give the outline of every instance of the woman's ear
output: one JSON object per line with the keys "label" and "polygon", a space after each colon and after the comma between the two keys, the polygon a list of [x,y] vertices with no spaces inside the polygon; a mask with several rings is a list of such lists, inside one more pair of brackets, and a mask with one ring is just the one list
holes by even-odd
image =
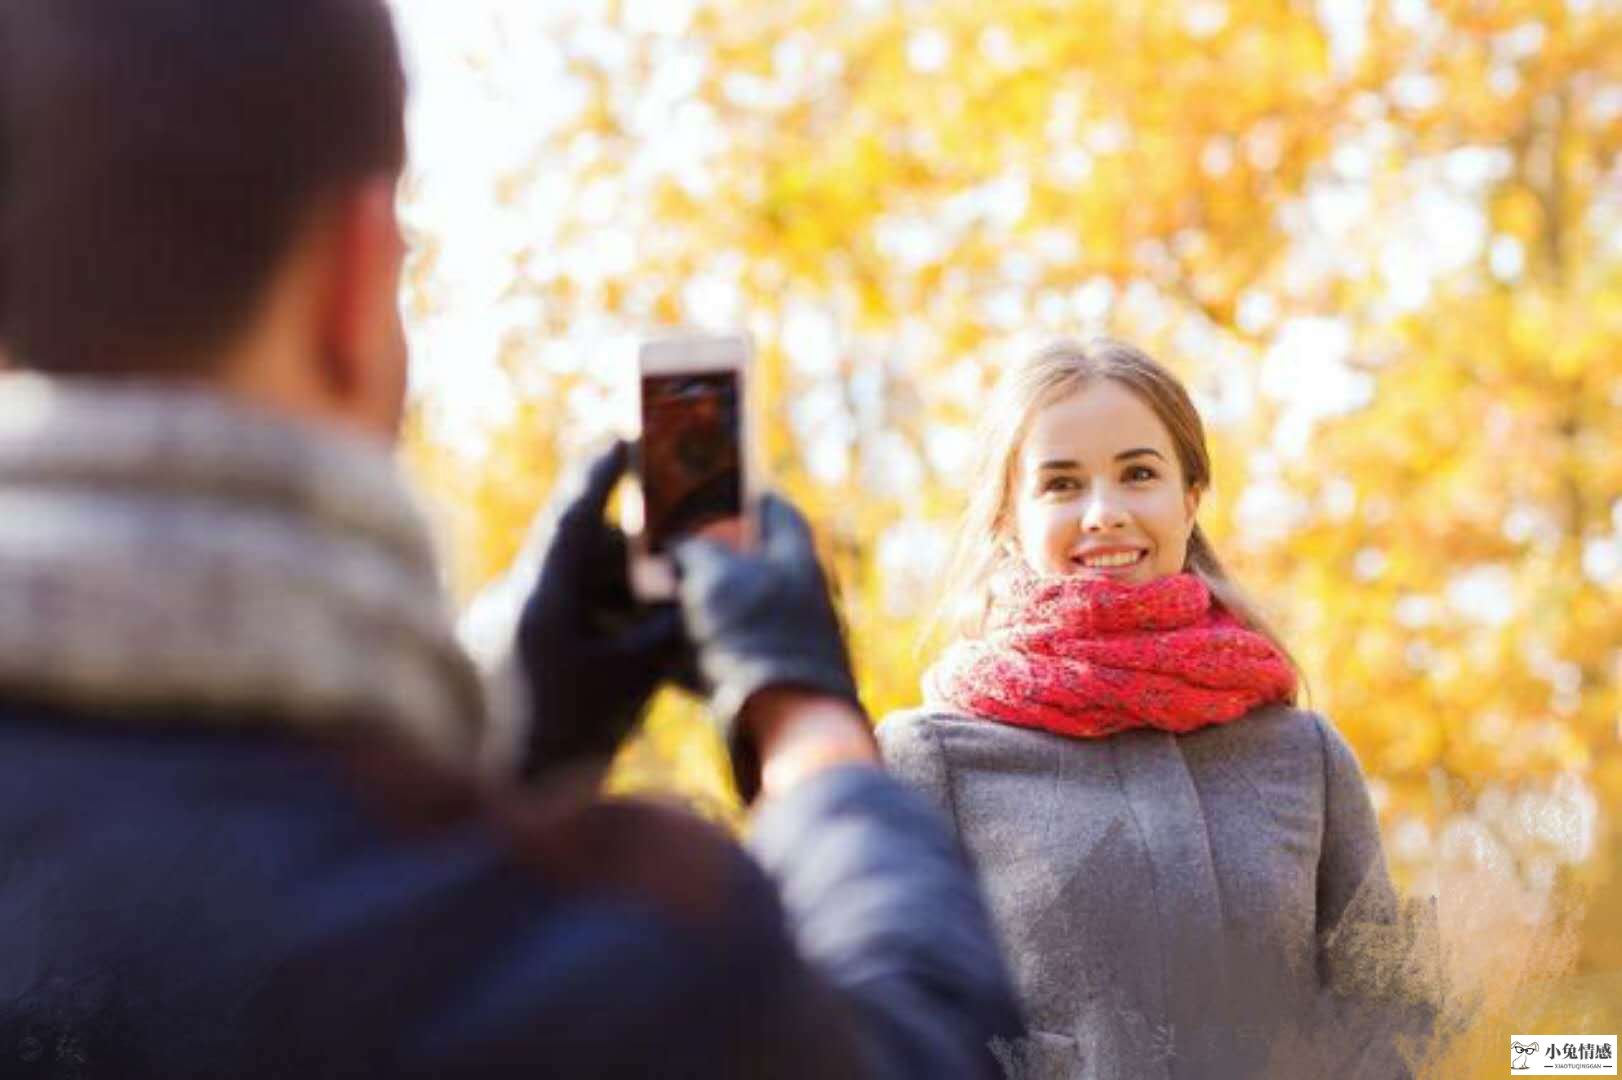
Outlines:
{"label": "woman's ear", "polygon": [[1198,485],[1190,485],[1185,492],[1185,505],[1188,530],[1191,535],[1196,523],[1197,512],[1202,498],[1204,489]]}

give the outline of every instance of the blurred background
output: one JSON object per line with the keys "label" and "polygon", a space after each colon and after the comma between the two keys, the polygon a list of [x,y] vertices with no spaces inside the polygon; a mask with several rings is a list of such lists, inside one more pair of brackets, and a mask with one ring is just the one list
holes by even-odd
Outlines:
{"label": "blurred background", "polygon": [[[749,329],[758,344],[770,480],[808,507],[837,571],[865,698],[875,717],[919,702],[918,677],[935,649],[919,641],[964,486],[976,414],[1001,366],[1050,338],[1108,332],[1145,346],[1186,380],[1211,430],[1217,484],[1201,515],[1220,552],[1279,625],[1311,678],[1311,702],[1345,733],[1369,773],[1393,870],[1405,890],[1438,897],[1446,961],[1460,988],[1505,988],[1501,1032],[1614,1032],[1622,1023],[1622,2],[1615,0],[1195,0],[1124,5],[1116,0],[460,0],[395,0],[413,72],[413,165],[403,201],[415,244],[406,297],[416,361],[408,466],[436,499],[464,601],[508,564],[560,466],[629,421],[639,337],[662,325]],[[617,788],[676,792],[719,820],[740,821],[715,742],[690,703],[671,695],[616,766]],[[1502,1069],[1500,1029],[1487,1025],[1479,1060]]]}

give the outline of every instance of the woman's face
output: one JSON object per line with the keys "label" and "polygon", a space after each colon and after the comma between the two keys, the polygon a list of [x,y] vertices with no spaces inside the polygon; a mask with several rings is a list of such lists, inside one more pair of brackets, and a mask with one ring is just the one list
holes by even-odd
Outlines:
{"label": "woman's face", "polygon": [[1182,571],[1201,493],[1186,486],[1171,436],[1152,410],[1127,388],[1109,379],[1098,379],[1041,409],[1032,420],[1016,465],[1014,504],[1018,546],[1029,567],[1041,575],[1077,575],[1140,584]]}

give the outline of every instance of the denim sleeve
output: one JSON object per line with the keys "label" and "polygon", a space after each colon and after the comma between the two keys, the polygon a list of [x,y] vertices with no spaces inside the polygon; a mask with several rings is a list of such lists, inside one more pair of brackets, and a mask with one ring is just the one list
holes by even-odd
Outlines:
{"label": "denim sleeve", "polygon": [[868,1074],[877,1078],[1000,1077],[997,1049],[1019,1039],[1023,1025],[986,908],[971,873],[938,812],[878,768],[848,765],[813,778],[758,810],[747,846],[776,883],[799,951],[837,993],[853,1020]]}

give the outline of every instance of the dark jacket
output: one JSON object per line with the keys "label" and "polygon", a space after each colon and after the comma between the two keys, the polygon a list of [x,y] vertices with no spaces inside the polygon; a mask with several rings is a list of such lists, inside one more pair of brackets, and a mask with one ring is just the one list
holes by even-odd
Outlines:
{"label": "dark jacket", "polygon": [[848,766],[813,779],[756,813],[748,854],[720,832],[675,809],[627,801],[586,803],[515,797],[494,808],[458,782],[378,745],[322,744],[268,731],[227,733],[174,718],[136,730],[0,698],[0,1077],[354,1077],[361,1076],[805,1077],[998,1075],[999,1039],[1017,1039],[1019,1019],[979,894],[938,814],[876,769]]}

